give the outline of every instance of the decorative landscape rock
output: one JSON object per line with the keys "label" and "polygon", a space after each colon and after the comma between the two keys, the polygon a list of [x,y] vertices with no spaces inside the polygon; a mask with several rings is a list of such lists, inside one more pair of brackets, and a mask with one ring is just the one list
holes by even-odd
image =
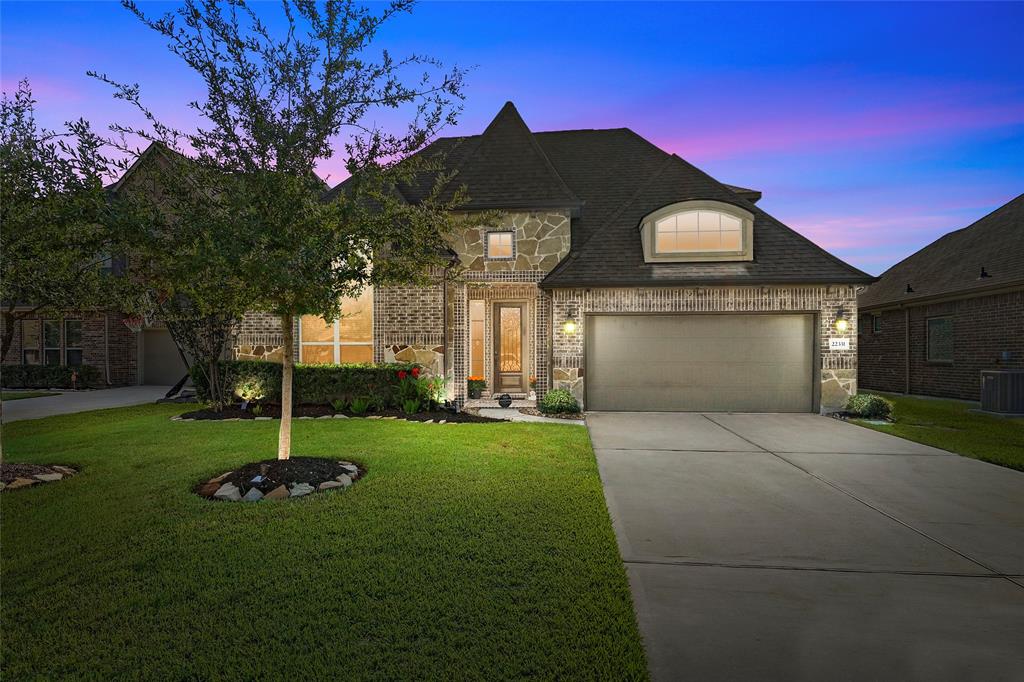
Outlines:
{"label": "decorative landscape rock", "polygon": [[202,497],[213,500],[257,502],[265,500],[279,500],[338,489],[343,490],[349,487],[366,473],[358,464],[347,461],[308,457],[293,457],[287,460],[267,460],[248,464],[238,469],[196,484],[194,492]]}
{"label": "decorative landscape rock", "polygon": [[231,483],[223,483],[214,494],[214,498],[222,500],[234,501],[238,501],[242,499],[242,496],[239,491],[238,487]]}
{"label": "decorative landscape rock", "polygon": [[314,490],[313,486],[306,483],[296,483],[290,488],[290,497],[300,497],[312,493]]}
{"label": "decorative landscape rock", "polygon": [[0,468],[0,492],[32,487],[38,484],[57,482],[79,473],[73,468],[62,465],[42,465],[22,463],[1,463]]}

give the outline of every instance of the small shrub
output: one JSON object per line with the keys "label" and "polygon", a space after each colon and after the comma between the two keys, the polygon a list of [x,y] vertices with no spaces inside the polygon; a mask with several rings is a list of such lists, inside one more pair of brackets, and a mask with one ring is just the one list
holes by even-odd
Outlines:
{"label": "small shrub", "polygon": [[556,389],[546,393],[540,402],[539,409],[545,413],[578,413],[580,410],[579,404],[573,395],[567,389]]}
{"label": "small shrub", "polygon": [[407,414],[417,414],[420,410],[421,404],[418,399],[412,398],[414,399],[408,399],[404,401],[402,407],[403,411]]}
{"label": "small shrub", "polygon": [[894,406],[892,402],[880,396],[872,394],[858,394],[850,398],[845,409],[850,412],[864,418],[875,419],[892,419],[894,412]]}
{"label": "small shrub", "polygon": [[261,404],[255,404],[250,407],[250,412],[255,416],[259,416],[263,413],[263,408]]}
{"label": "small shrub", "polygon": [[358,397],[351,400],[350,408],[353,413],[359,415],[365,414],[371,405],[371,399],[368,397]]}
{"label": "small shrub", "polygon": [[96,387],[102,385],[102,374],[99,368],[90,365],[74,366],[50,365],[4,365],[2,372],[2,385],[7,388],[79,388]]}
{"label": "small shrub", "polygon": [[[293,376],[293,404],[328,404],[337,399],[349,401],[355,396],[372,397],[382,405],[401,405],[397,398],[400,380],[397,375],[398,371],[412,372],[416,365],[408,363],[360,364],[295,364]],[[279,404],[281,393],[281,364],[264,361],[233,360],[220,362],[220,375],[225,395],[235,395],[244,399],[243,392],[265,402]],[[209,401],[208,382],[204,372],[193,366],[192,377],[199,400]]]}
{"label": "small shrub", "polygon": [[335,399],[330,402],[332,409],[336,412],[342,412],[345,408],[347,402],[343,399]]}

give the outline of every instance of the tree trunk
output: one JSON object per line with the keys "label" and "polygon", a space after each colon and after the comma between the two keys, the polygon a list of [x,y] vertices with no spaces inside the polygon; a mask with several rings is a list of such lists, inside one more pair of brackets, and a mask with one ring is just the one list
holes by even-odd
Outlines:
{"label": "tree trunk", "polygon": [[285,460],[289,459],[291,446],[292,394],[293,360],[293,315],[289,313],[281,316],[283,339],[282,378],[281,389],[281,416],[279,430],[279,436],[278,459]]}

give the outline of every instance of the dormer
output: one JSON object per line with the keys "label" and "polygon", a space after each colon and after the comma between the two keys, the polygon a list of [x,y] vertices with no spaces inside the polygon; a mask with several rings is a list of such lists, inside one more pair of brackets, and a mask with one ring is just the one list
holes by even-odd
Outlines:
{"label": "dormer", "polygon": [[753,261],[753,214],[745,209],[724,202],[709,200],[689,200],[665,206],[647,215],[641,222],[640,231],[645,262],[653,263]]}

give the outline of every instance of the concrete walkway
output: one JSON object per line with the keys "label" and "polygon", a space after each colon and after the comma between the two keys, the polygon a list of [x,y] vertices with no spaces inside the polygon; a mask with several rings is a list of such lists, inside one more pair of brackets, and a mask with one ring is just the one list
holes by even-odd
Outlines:
{"label": "concrete walkway", "polygon": [[590,413],[587,418],[621,554],[627,569],[653,677],[660,680],[1024,680],[1024,503],[1024,474],[827,418],[811,415],[627,413]]}
{"label": "concrete walkway", "polygon": [[164,396],[171,387],[145,385],[88,391],[66,392],[57,395],[3,402],[3,423],[86,411],[151,403]]}
{"label": "concrete walkway", "polygon": [[516,409],[510,408],[491,408],[487,407],[478,409],[480,416],[496,419],[504,419],[517,422],[528,422],[557,423],[565,425],[584,425],[585,422],[581,420],[556,418],[533,415],[523,413]]}

